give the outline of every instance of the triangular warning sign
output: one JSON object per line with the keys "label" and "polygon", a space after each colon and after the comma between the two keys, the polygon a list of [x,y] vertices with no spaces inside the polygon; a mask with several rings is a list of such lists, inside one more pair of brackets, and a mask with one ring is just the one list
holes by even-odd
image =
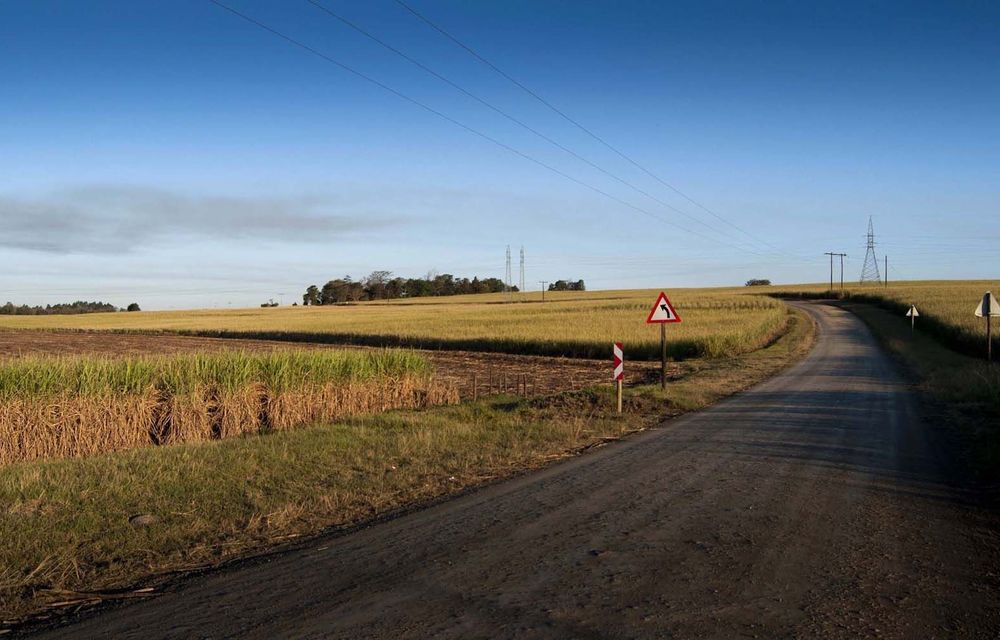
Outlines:
{"label": "triangular warning sign", "polygon": [[995,296],[991,292],[987,291],[976,309],[975,314],[976,317],[996,316],[1000,316],[1000,307]]}
{"label": "triangular warning sign", "polygon": [[664,292],[661,292],[657,300],[646,319],[646,323],[652,324],[659,323],[680,323],[681,319],[675,310]]}

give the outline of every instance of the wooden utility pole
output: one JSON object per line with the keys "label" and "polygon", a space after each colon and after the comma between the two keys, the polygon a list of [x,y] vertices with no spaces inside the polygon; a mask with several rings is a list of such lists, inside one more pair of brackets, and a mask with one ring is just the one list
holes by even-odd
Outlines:
{"label": "wooden utility pole", "polygon": [[544,302],[545,288],[545,287],[548,283],[548,281],[539,281],[539,282],[541,286],[541,302]]}
{"label": "wooden utility pole", "polygon": [[844,265],[843,260],[847,255],[846,253],[828,252],[824,254],[830,256],[830,280],[829,291],[833,292],[833,285],[834,281],[833,276],[833,260],[834,256],[840,256],[840,288],[842,293],[844,288],[843,279]]}

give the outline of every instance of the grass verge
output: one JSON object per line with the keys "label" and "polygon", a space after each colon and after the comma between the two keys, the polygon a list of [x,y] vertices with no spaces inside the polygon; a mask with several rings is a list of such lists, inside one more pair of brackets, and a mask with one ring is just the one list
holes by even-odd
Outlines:
{"label": "grass verge", "polygon": [[531,399],[504,397],[431,409],[397,411],[288,432],[155,449],[140,449],[82,459],[16,464],[0,470],[0,619],[12,622],[120,597],[148,595],[176,573],[212,565],[278,546],[289,539],[330,532],[528,470],[657,423],[663,418],[698,409],[771,376],[809,351],[814,333],[813,323],[798,313],[790,313],[789,332],[762,350],[734,358],[686,363],[664,393],[656,385],[628,388],[625,415],[613,414],[611,387]]}
{"label": "grass verge", "polygon": [[912,335],[908,318],[877,305],[855,302],[842,302],[843,306],[861,318],[872,330],[881,343],[892,352],[915,381],[924,406],[924,415],[943,435],[942,442],[948,443],[953,458],[960,461],[960,480],[977,485],[997,497],[1000,479],[1000,364],[990,365],[980,358],[970,357],[952,350],[937,340],[938,334],[929,334],[919,327]]}

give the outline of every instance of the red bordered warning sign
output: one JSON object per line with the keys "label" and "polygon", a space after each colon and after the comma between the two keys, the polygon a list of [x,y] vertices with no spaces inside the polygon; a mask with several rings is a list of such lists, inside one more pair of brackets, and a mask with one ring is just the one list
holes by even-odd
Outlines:
{"label": "red bordered warning sign", "polygon": [[650,312],[646,320],[647,324],[681,323],[681,319],[672,305],[665,293],[661,292],[656,302]]}
{"label": "red bordered warning sign", "polygon": [[613,364],[614,368],[613,379],[617,381],[623,380],[624,376],[623,363],[623,344],[617,341],[613,346]]}

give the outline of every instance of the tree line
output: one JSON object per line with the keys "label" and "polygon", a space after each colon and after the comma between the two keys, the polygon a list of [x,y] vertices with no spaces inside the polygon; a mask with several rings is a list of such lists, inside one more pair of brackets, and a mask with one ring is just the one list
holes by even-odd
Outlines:
{"label": "tree line", "polygon": [[549,284],[548,291],[586,291],[585,281],[581,279],[577,281],[563,280],[558,280]]}
{"label": "tree line", "polygon": [[16,305],[9,301],[0,308],[0,315],[27,315],[31,316],[44,315],[64,315],[126,311],[140,311],[138,303],[132,303],[125,309],[120,309],[112,304],[101,302],[76,301],[71,303],[61,303],[53,305],[40,306]]}
{"label": "tree line", "polygon": [[[390,271],[375,271],[365,277],[355,280],[350,275],[329,281],[321,287],[310,285],[302,296],[303,305],[321,305],[340,304],[365,300],[381,300],[419,297],[502,292],[506,290],[504,282],[498,278],[457,278],[451,274],[429,275],[424,278],[410,278],[394,277]],[[511,291],[518,291],[518,287],[511,287]]]}

